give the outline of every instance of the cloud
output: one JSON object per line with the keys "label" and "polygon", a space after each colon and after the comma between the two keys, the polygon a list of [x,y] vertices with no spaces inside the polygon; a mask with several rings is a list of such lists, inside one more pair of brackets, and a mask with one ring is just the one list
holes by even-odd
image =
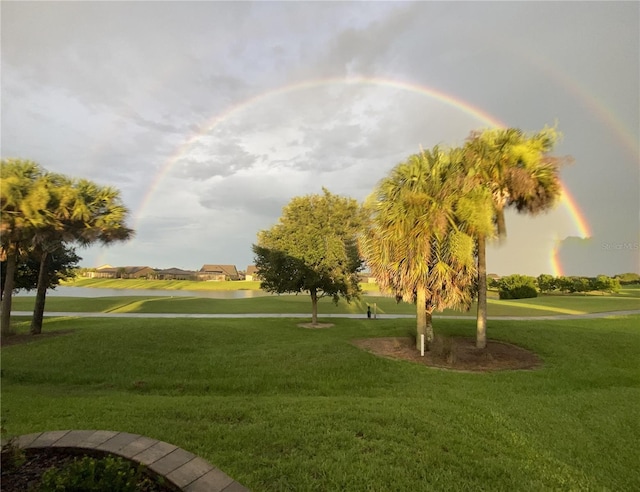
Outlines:
{"label": "cloud", "polygon": [[[569,270],[588,270],[602,263],[625,270],[637,268],[632,252],[602,246],[638,241],[637,203],[640,198],[638,165],[640,5],[632,2],[597,3],[319,2],[5,2],[2,7],[2,154],[36,159],[49,169],[119,187],[140,226],[136,240],[108,251],[123,264],[139,263],[155,257],[156,266],[191,267],[181,261],[186,257],[202,262],[248,262],[256,230],[272,225],[292,196],[319,192],[321,188],[362,199],[395,164],[425,146],[461,143],[471,129],[486,127],[487,123],[425,94],[372,84],[322,83],[328,79],[348,75],[399,80],[436,89],[473,105],[510,124],[534,131],[557,118],[565,137],[557,152],[575,156],[576,163],[561,174],[595,234],[587,256],[582,256],[577,245],[567,240],[562,247]],[[510,218],[509,244],[489,256],[490,268],[499,273],[548,271],[550,252],[556,240],[577,232],[565,212],[534,219]],[[295,85],[315,80],[318,84]]]}
{"label": "cloud", "polygon": [[599,274],[610,275],[638,271],[639,267],[640,249],[637,235],[635,236],[615,235],[617,236],[598,236],[586,239],[577,237],[567,237],[558,244],[557,254],[565,276],[595,276]]}

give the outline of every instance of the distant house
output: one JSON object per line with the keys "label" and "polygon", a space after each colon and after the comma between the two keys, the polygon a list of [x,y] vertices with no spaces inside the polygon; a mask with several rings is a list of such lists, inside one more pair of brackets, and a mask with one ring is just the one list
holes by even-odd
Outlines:
{"label": "distant house", "polygon": [[116,278],[117,274],[117,268],[110,265],[103,265],[99,267],[91,271],[87,271],[82,275],[89,278]]}
{"label": "distant house", "polygon": [[240,279],[240,276],[235,265],[218,265],[206,264],[196,273],[196,277],[200,280],[220,281],[231,280],[235,281]]}
{"label": "distant house", "polygon": [[178,268],[173,267],[168,269],[156,270],[155,274],[155,278],[161,280],[196,280],[196,272],[187,270],[183,270]]}
{"label": "distant house", "polygon": [[156,273],[154,269],[150,267],[146,266],[127,266],[118,268],[118,274],[120,278],[130,279],[149,278],[154,277]]}
{"label": "distant house", "polygon": [[257,272],[257,267],[254,265],[249,265],[246,271],[245,280],[250,281],[258,281],[262,280]]}
{"label": "distant house", "polygon": [[97,268],[93,271],[86,272],[84,276],[91,278],[126,278],[130,279],[135,278],[152,278],[155,274],[155,270],[147,266],[137,266],[115,267],[108,265],[104,265]]}
{"label": "distant house", "polygon": [[491,273],[487,275],[487,285],[490,287],[497,287],[499,280],[500,282],[501,276],[495,273]]}
{"label": "distant house", "polygon": [[360,283],[376,283],[376,278],[372,276],[373,275],[369,272],[359,272],[358,275],[358,279]]}

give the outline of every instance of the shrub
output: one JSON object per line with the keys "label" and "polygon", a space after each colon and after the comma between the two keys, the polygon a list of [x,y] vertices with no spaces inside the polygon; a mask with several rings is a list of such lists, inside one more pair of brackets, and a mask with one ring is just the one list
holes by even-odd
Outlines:
{"label": "shrub", "polygon": [[618,280],[621,285],[625,285],[640,284],[640,275],[637,273],[627,272],[629,273],[618,274],[614,278]]}
{"label": "shrub", "polygon": [[102,458],[94,458],[86,456],[81,459],[76,459],[62,470],[53,468],[44,473],[41,481],[40,492],[55,492],[59,491],[72,492],[135,492],[138,488],[138,482],[144,478],[144,469],[142,465],[136,467],[131,462],[119,457],[109,456]]}
{"label": "shrub", "polygon": [[537,297],[538,294],[535,285],[535,279],[532,277],[515,274],[503,278],[499,281],[498,290],[500,299],[517,299]]}
{"label": "shrub", "polygon": [[536,279],[538,287],[541,292],[549,292],[555,290],[557,287],[556,279],[554,276],[547,274],[541,274]]}
{"label": "shrub", "polygon": [[599,275],[594,279],[592,281],[592,289],[604,292],[609,292],[613,293],[619,291],[621,287],[620,282],[617,278],[612,278],[605,275]]}

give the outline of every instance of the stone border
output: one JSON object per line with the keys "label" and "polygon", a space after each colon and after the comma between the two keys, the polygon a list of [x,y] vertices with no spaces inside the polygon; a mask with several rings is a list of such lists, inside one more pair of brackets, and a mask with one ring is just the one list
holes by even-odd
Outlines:
{"label": "stone border", "polygon": [[165,478],[184,492],[250,492],[248,489],[203,459],[187,451],[169,443],[139,435],[122,432],[99,430],[63,430],[35,433],[18,436],[15,442],[17,446],[23,449],[52,448],[63,448],[82,449],[114,454],[144,465],[149,469]]}

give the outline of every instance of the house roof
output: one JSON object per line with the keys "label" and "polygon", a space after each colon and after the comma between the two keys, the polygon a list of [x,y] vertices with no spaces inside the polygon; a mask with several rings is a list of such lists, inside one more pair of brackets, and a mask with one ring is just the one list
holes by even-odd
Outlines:
{"label": "house roof", "polygon": [[224,274],[228,276],[238,276],[238,272],[235,265],[225,265],[205,264],[200,270],[200,272],[215,273],[220,273]]}
{"label": "house roof", "polygon": [[151,267],[147,266],[126,266],[122,268],[124,268],[124,272],[128,274],[131,274],[139,272],[144,270],[147,269],[154,271]]}
{"label": "house roof", "polygon": [[256,265],[250,265],[247,267],[246,274],[249,275],[253,275],[257,273],[257,269]]}
{"label": "house roof", "polygon": [[188,274],[192,274],[195,272],[188,270],[184,270],[174,267],[171,268],[158,270],[157,271],[156,269],[157,273],[166,274],[181,275]]}

